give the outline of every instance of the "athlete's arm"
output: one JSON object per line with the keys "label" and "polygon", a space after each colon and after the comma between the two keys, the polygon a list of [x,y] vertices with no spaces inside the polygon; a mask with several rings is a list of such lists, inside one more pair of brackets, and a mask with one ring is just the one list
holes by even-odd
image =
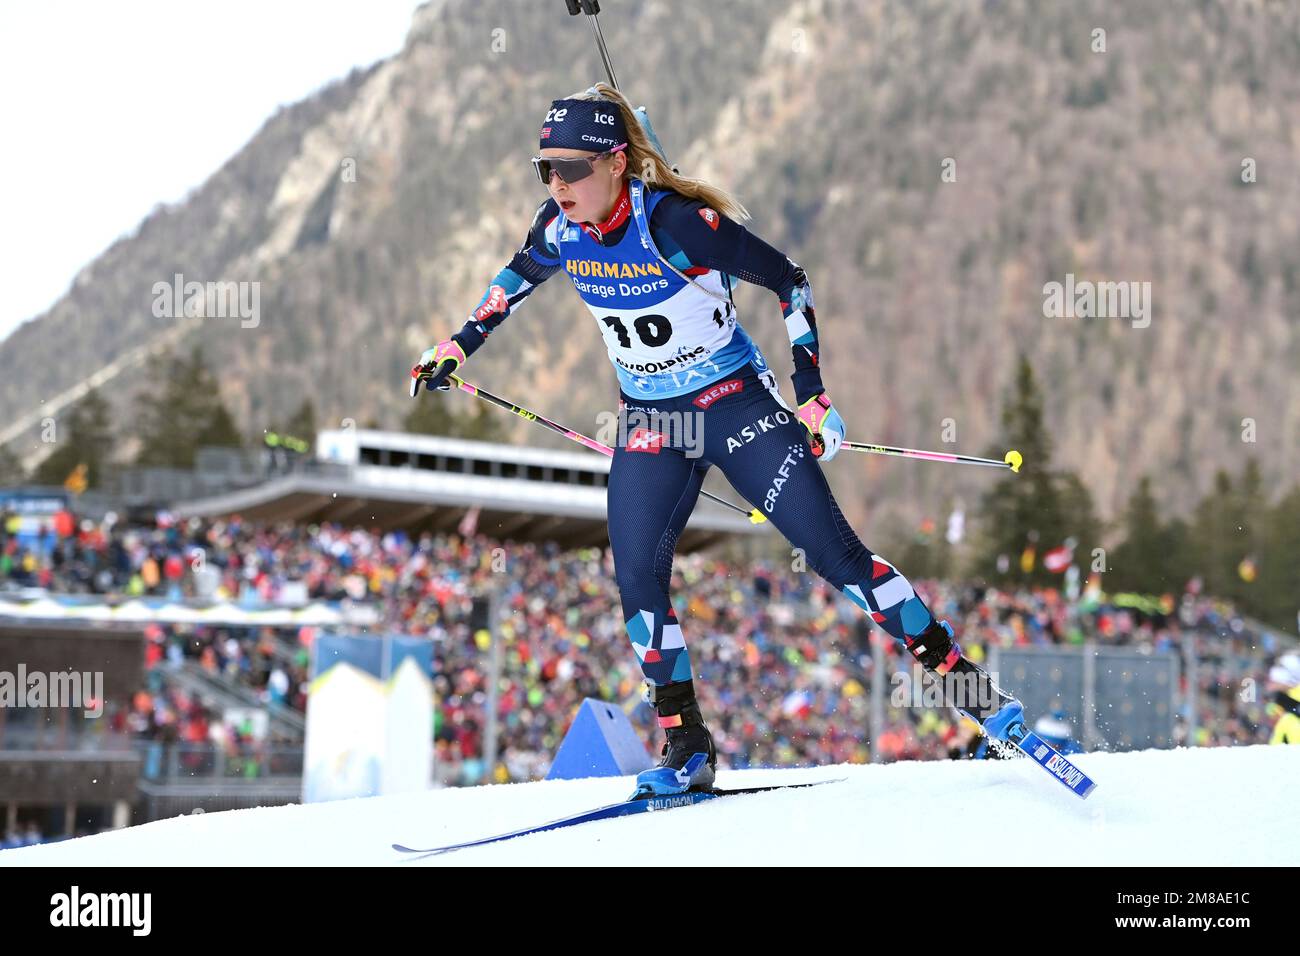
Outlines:
{"label": "athlete's arm", "polygon": [[555,237],[555,223],[560,211],[555,201],[549,197],[538,209],[523,242],[511,260],[492,280],[488,289],[460,331],[452,336],[468,357],[482,345],[491,332],[511,314],[535,288],[559,270],[561,262]]}
{"label": "athlete's arm", "polygon": [[[736,222],[695,200],[671,192],[659,201],[651,216],[652,235],[662,254],[686,274],[713,269],[769,289],[778,295],[791,344],[795,370],[792,377],[798,403],[802,403],[824,391],[819,367],[819,349],[811,287],[804,271],[799,265]],[[680,263],[683,256],[690,266],[684,269]]]}

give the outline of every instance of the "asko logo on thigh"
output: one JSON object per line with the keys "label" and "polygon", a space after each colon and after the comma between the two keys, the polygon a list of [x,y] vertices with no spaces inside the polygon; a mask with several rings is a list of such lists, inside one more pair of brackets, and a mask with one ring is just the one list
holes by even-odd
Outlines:
{"label": "asko logo on thigh", "polygon": [[751,442],[760,435],[776,429],[780,426],[787,425],[795,419],[782,408],[770,413],[745,426],[739,432],[727,437],[726,448],[729,454]]}

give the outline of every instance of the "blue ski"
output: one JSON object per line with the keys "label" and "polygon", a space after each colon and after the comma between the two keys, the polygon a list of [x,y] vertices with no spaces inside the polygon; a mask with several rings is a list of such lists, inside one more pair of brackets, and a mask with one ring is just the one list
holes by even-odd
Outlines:
{"label": "blue ski", "polygon": [[738,789],[713,789],[631,799],[536,826],[476,840],[437,848],[416,849],[393,843],[393,849],[403,853],[432,855],[499,842],[529,835],[601,820],[692,805],[721,797],[765,792],[786,789],[803,788],[838,782],[846,778],[797,784],[784,784]]}
{"label": "blue ski", "polygon": [[1034,732],[1027,729],[1021,722],[1013,726],[1009,733],[1009,739],[1005,741],[989,735],[990,745],[996,748],[1001,755],[1016,757],[1018,750],[1028,756],[1050,773],[1057,780],[1081,798],[1087,798],[1096,786],[1095,782],[1063,755]]}
{"label": "blue ski", "polygon": [[1095,782],[1063,755],[1032,731],[1026,730],[1024,735],[1010,742],[1041,766],[1063,785],[1081,798],[1087,798],[1095,787]]}

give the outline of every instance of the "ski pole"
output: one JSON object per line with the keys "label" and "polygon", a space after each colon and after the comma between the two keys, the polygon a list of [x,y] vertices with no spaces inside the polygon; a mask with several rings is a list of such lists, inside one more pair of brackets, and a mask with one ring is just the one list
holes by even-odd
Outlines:
{"label": "ski pole", "polygon": [[855,451],[915,458],[953,463],[982,465],[996,467],[1009,467],[1012,472],[1018,473],[1023,461],[1021,453],[1015,450],[1009,450],[1001,461],[957,454],[944,453],[855,442],[843,441],[841,447]]}
{"label": "ski pole", "polygon": [[[1008,451],[1003,461],[966,456],[851,442],[846,441],[840,446],[857,451],[949,462],[1004,467],[1008,467],[1017,474],[1023,459],[1020,453],[1014,450]],[[619,91],[619,87],[598,20],[600,8],[599,0],[565,0],[568,13],[572,16],[587,14],[602,62],[612,86]],[[644,105],[635,110],[638,119],[653,145],[666,160],[666,155],[649,122]],[[673,172],[680,174],[676,166],[672,165]],[[814,442],[821,440],[814,435]]]}
{"label": "ski pole", "polygon": [[[586,14],[591,25],[600,56],[611,85],[621,93],[598,20],[599,0],[565,0],[570,15]],[[666,154],[649,120],[645,105],[634,108],[633,112],[654,148],[668,162]],[[670,167],[674,174],[680,175],[680,169],[674,164],[669,162]]]}
{"label": "ski pole", "polygon": [[612,86],[618,91],[619,87],[598,21],[599,5],[599,0],[565,0],[570,15],[578,15],[583,12],[588,16],[602,61]]}
{"label": "ski pole", "polygon": [[[614,449],[596,440],[590,438],[463,380],[454,374],[449,374],[446,379],[454,387],[491,403],[529,421],[535,422],[555,432],[592,450],[612,458]],[[766,517],[756,508],[747,510],[707,491],[701,491],[702,495],[734,511],[747,516],[752,524],[766,523]],[[421,370],[418,365],[412,372],[411,396],[416,396],[421,382],[432,374]]]}

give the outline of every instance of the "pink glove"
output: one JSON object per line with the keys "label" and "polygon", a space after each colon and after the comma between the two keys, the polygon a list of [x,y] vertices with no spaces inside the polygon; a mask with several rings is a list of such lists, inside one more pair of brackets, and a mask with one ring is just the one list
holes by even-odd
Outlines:
{"label": "pink glove", "polygon": [[811,449],[815,457],[822,461],[830,461],[838,451],[845,436],[845,426],[843,420],[832,404],[828,394],[823,391],[799,406],[797,416],[809,431]]}
{"label": "pink glove", "polygon": [[445,382],[447,377],[458,369],[468,359],[461,345],[453,336],[421,354],[419,362],[412,368],[411,397],[417,395],[422,380],[427,390],[449,390],[451,386]]}

